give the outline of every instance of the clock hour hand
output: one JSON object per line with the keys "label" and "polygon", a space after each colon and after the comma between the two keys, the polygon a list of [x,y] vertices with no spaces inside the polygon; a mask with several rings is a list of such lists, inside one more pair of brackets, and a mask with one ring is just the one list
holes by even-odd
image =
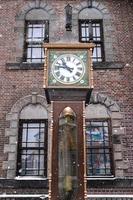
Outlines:
{"label": "clock hour hand", "polygon": [[64,67],[64,68],[70,72],[74,71],[73,70],[73,68],[68,67],[65,61],[62,59],[62,63]]}

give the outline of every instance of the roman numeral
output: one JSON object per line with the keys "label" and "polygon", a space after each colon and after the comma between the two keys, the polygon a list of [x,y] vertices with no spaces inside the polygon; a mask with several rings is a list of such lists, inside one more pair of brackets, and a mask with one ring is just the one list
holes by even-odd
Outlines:
{"label": "roman numeral", "polygon": [[82,63],[79,62],[77,63],[76,64],[76,65],[80,65]]}
{"label": "roman numeral", "polygon": [[75,62],[76,59],[74,58],[72,62]]}
{"label": "roman numeral", "polygon": [[60,71],[58,71],[56,72],[55,73],[58,78],[60,75]]}
{"label": "roman numeral", "polygon": [[76,80],[75,76],[72,77],[74,81]]}
{"label": "roman numeral", "polygon": [[71,60],[70,56],[67,56],[66,60],[69,61]]}
{"label": "roman numeral", "polygon": [[83,70],[82,67],[78,67],[77,69],[81,71]]}
{"label": "roman numeral", "polygon": [[57,61],[55,64],[57,66],[61,64]]}
{"label": "roman numeral", "polygon": [[66,81],[69,82],[70,82],[70,78],[68,77],[66,77]]}
{"label": "roman numeral", "polygon": [[64,78],[66,77],[62,75],[60,78],[62,80],[66,79]]}
{"label": "roman numeral", "polygon": [[62,63],[66,62],[65,61],[64,58],[61,58]]}
{"label": "roman numeral", "polygon": [[75,75],[79,77],[81,74],[80,72],[77,72]]}

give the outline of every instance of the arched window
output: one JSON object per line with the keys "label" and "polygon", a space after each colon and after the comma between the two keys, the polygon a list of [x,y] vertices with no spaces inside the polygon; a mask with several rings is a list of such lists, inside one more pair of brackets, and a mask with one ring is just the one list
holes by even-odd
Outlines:
{"label": "arched window", "polygon": [[113,166],[113,149],[111,137],[112,135],[111,124],[111,120],[107,110],[103,105],[99,104],[93,105],[95,104],[89,104],[86,110],[86,148],[87,168],[87,176],[89,177],[93,176],[94,177],[98,177],[96,176],[102,177],[107,176],[105,177],[110,177],[114,175]]}
{"label": "arched window", "polygon": [[101,12],[94,8],[86,8],[82,10],[81,11],[79,14],[79,41],[82,42],[89,42],[93,41],[95,43],[95,47],[93,53],[93,61],[96,62],[100,62],[104,61],[104,49],[103,32],[103,17],[101,13]]}
{"label": "arched window", "polygon": [[47,175],[47,134],[48,130],[47,121],[47,115],[46,111],[41,105],[37,104],[38,105],[30,105],[26,106],[22,111],[21,110],[19,123],[18,148],[17,171],[17,175],[20,176],[41,176],[46,177]]}
{"label": "arched window", "polygon": [[49,40],[49,26],[48,13],[42,9],[36,8],[38,9],[33,9],[28,12],[25,17],[25,31],[24,50],[24,61],[30,63],[40,63],[44,62],[44,50],[42,46],[43,41],[44,42],[48,42]]}

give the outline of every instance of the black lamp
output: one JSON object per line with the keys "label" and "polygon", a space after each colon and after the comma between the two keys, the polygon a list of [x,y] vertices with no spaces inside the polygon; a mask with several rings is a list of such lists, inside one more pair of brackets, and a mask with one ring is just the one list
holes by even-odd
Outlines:
{"label": "black lamp", "polygon": [[65,25],[66,31],[72,31],[72,8],[69,4],[65,7],[66,15],[66,27]]}

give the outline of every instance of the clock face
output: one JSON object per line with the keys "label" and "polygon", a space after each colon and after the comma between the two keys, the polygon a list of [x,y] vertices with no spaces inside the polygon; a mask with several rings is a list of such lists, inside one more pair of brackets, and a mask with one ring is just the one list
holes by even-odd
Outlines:
{"label": "clock face", "polygon": [[82,81],[82,79],[85,73],[85,66],[83,61],[76,55],[69,53],[65,53],[67,54],[63,54],[57,57],[52,64],[51,71],[52,69],[52,75],[54,76],[55,80],[56,81],[57,81],[64,84],[73,84]]}

